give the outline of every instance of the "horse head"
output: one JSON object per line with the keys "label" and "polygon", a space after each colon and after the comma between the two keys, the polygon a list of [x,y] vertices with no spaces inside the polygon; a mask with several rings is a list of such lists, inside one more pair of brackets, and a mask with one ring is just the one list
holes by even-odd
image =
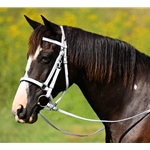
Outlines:
{"label": "horse head", "polygon": [[[23,123],[34,123],[37,119],[38,114],[41,109],[49,102],[50,98],[54,97],[60,92],[64,90],[65,90],[66,86],[64,72],[65,69],[62,66],[61,62],[61,58],[65,56],[60,54],[60,49],[65,47],[61,44],[62,32],[60,26],[57,25],[49,21],[45,18],[42,16],[43,21],[44,25],[38,22],[32,20],[25,16],[26,20],[30,24],[34,31],[30,37],[29,42],[29,49],[27,57],[28,59],[24,76],[19,86],[16,94],[14,100],[12,108],[13,113],[15,116],[16,121]],[[59,67],[62,67],[61,71],[60,72],[57,77],[54,75],[56,71],[55,66],[57,69],[59,63]],[[43,37],[46,37],[46,39],[52,39],[50,42],[46,40],[43,40]],[[52,83],[50,86],[50,82],[54,81],[53,78],[55,78],[56,82],[57,83]],[[50,76],[50,73],[53,69],[53,72]],[[58,58],[59,56],[59,60],[57,60]]]}

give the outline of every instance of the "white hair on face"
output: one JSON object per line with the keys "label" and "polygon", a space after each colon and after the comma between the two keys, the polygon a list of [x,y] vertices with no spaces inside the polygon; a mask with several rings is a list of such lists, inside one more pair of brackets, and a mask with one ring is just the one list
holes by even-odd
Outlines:
{"label": "white hair on face", "polygon": [[37,58],[39,54],[42,49],[40,47],[40,45],[39,45],[34,55],[35,56],[29,56],[26,67],[26,70],[25,75],[29,76],[28,75],[27,72],[29,71],[31,64],[33,60],[37,60],[35,59]]}
{"label": "white hair on face", "polygon": [[[40,44],[37,48],[36,52],[35,52],[34,56],[29,56],[26,67],[25,77],[28,77],[28,72],[30,69],[32,61],[37,59],[37,58],[39,54],[42,49],[40,48]],[[28,86],[29,88],[29,84],[27,81],[26,83],[26,92],[29,93],[29,89]]]}
{"label": "white hair on face", "polygon": [[[23,120],[19,119],[19,117],[17,115],[17,110],[21,108],[23,106],[25,109],[27,104],[28,99],[29,87],[29,83],[24,81],[22,82],[21,82],[16,93],[13,103],[12,107],[12,111],[16,116],[16,120],[20,122],[23,122]],[[27,77],[28,77],[28,72],[30,69],[31,65],[34,59],[35,60],[36,60],[39,54],[42,49],[41,49],[39,45],[36,51],[34,56],[29,56],[27,63],[25,72],[24,76]]]}
{"label": "white hair on face", "polygon": [[40,44],[37,48],[37,49],[33,57],[33,60],[35,60],[38,56],[40,52],[42,49],[40,46]]}

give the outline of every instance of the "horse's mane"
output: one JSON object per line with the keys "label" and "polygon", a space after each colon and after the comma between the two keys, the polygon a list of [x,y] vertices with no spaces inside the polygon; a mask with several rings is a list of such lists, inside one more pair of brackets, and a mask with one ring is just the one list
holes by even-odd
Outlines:
{"label": "horse's mane", "polygon": [[[145,58],[146,55],[143,54],[138,51],[132,46],[126,42],[108,37],[87,32],[81,29],[67,27],[66,31],[67,33],[67,41],[69,49],[71,50],[70,55],[70,59],[74,62],[76,66],[79,66],[84,69],[89,80],[95,80],[101,82],[105,81],[108,82],[115,81],[119,79],[120,76],[123,80],[123,84],[126,86],[127,85],[132,85],[134,81],[135,75],[137,68],[140,70],[141,66],[137,66],[141,54]],[[143,64],[144,64],[142,58],[141,60]]]}
{"label": "horse's mane", "polygon": [[[141,53],[134,48],[134,47],[127,43],[123,41],[104,36],[88,32],[78,28],[75,28],[64,26],[68,48],[69,59],[78,67],[82,68],[85,72],[89,80],[93,80],[101,82],[105,81],[108,82],[119,80],[120,76],[123,80],[123,84],[126,86],[127,85],[132,85],[135,78],[136,70],[141,68],[147,63],[144,63],[144,60],[147,56]],[[28,55],[31,55],[35,53],[35,51],[40,43],[43,36],[48,36],[49,32],[47,28],[46,27],[41,25],[35,30],[34,31],[30,37],[29,42],[29,50]],[[142,64],[143,66],[139,66],[139,64]]]}

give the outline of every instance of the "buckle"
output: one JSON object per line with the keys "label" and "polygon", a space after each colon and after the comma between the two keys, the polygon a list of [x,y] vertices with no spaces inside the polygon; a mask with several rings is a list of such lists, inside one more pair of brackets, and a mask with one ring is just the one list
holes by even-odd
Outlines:
{"label": "buckle", "polygon": [[49,97],[48,99],[45,95],[41,95],[40,97],[39,95],[38,102],[37,104],[43,108],[46,107],[49,102]]}

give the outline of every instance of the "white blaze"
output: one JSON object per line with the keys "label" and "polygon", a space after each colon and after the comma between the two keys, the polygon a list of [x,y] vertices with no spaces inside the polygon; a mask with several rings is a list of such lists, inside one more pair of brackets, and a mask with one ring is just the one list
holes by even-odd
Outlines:
{"label": "white blaze", "polygon": [[[16,93],[12,106],[12,112],[16,115],[18,109],[21,108],[22,105],[25,109],[26,108],[27,102],[27,94],[28,86],[28,82],[22,81],[24,82],[21,82]],[[26,67],[26,71],[24,76],[28,77],[28,72],[30,68],[32,61],[36,59],[39,54],[40,50],[41,50],[40,47],[39,45],[34,56],[29,56]],[[19,120],[18,116],[16,116],[16,120],[20,122],[23,122],[23,120]]]}
{"label": "white blaze", "polygon": [[[22,105],[25,109],[27,102],[27,93],[28,83],[23,81],[24,82],[21,82],[16,93],[13,103],[12,107],[12,111],[16,114],[17,109],[19,109]],[[27,62],[26,70],[25,74],[26,78],[28,76],[27,73],[30,68],[30,66],[32,62],[32,60],[30,56]]]}

